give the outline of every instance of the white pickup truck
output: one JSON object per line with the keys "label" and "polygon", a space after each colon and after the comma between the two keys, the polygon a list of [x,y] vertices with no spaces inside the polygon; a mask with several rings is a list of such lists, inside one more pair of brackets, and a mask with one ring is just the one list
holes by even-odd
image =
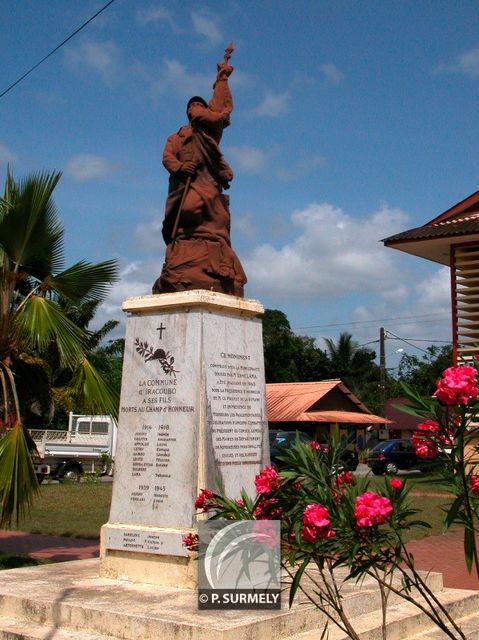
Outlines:
{"label": "white pickup truck", "polygon": [[68,430],[31,429],[30,433],[35,443],[43,465],[48,465],[50,469],[50,477],[58,479],[67,479],[78,482],[84,473],[94,473],[102,475],[112,475],[117,438],[117,424],[111,416],[87,416],[70,413],[69,418]]}

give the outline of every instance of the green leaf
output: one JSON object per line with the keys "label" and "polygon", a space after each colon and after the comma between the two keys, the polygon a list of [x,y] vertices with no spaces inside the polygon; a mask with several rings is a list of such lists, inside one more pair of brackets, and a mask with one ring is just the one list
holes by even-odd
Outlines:
{"label": "green leaf", "polygon": [[464,549],[466,565],[469,573],[471,573],[473,564],[474,553],[475,545],[475,541],[474,530],[468,527],[465,527],[464,532]]}
{"label": "green leaf", "polygon": [[62,267],[63,261],[63,226],[58,218],[52,196],[53,192],[62,174],[58,172],[33,174],[17,183],[8,175],[1,209],[3,214],[0,218],[0,242],[4,251],[20,271],[25,271],[40,280]]}
{"label": "green leaf", "polygon": [[50,288],[76,304],[88,302],[102,300],[108,292],[110,284],[118,280],[118,264],[116,260],[109,260],[96,264],[92,264],[82,261],[75,264],[61,273],[54,276],[49,279],[49,284]]}
{"label": "green leaf", "polygon": [[118,394],[111,388],[98,371],[94,368],[86,357],[83,357],[74,372],[72,383],[72,387],[76,396],[83,406],[86,411],[93,414],[104,414],[111,415],[114,419],[118,419],[119,401]]}
{"label": "green leaf", "polygon": [[464,502],[464,494],[461,494],[457,496],[451,506],[447,508],[447,514],[445,519],[444,526],[445,530],[449,529],[456,520],[458,513]]}
{"label": "green leaf", "polygon": [[32,460],[32,454],[36,454],[36,447],[30,435],[20,422],[15,425],[0,441],[0,504],[1,508],[0,527],[10,527],[14,519],[17,525],[19,520],[29,508],[33,495],[39,489]]}
{"label": "green leaf", "polygon": [[62,364],[72,368],[83,354],[83,343],[85,339],[85,333],[66,317],[55,302],[38,295],[32,295],[17,311],[13,319],[14,334],[23,343],[24,347],[43,353],[53,340],[57,343]]}
{"label": "green leaf", "polygon": [[290,588],[289,599],[289,607],[291,608],[298,588],[303,574],[306,568],[310,561],[308,556],[303,562],[297,571],[294,577]]}

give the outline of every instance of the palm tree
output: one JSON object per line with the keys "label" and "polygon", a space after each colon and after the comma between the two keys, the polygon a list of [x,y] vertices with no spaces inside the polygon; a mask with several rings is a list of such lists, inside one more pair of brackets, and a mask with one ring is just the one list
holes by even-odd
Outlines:
{"label": "palm tree", "polygon": [[331,363],[332,373],[335,377],[341,378],[350,389],[358,395],[365,383],[370,381],[376,374],[377,367],[374,365],[375,353],[372,349],[361,347],[352,337],[348,332],[342,332],[335,343],[331,338],[323,338],[326,344],[328,357]]}
{"label": "palm tree", "polygon": [[64,229],[57,215],[52,195],[61,176],[59,172],[31,174],[17,183],[8,170],[5,185],[4,196],[0,200],[0,425],[5,433],[0,440],[0,526],[10,526],[14,517],[17,521],[29,505],[37,485],[32,458],[37,450],[24,425],[18,391],[20,385],[29,384],[29,401],[46,402],[51,391],[49,369],[45,355],[53,349],[57,350],[59,366],[68,368],[73,373],[69,382],[75,393],[92,412],[117,414],[118,399],[91,364],[87,356],[91,333],[75,324],[64,311],[59,301],[64,298],[70,305],[94,304],[104,298],[111,283],[117,279],[117,264],[113,259],[95,265],[81,260],[69,268],[64,268],[63,245]]}

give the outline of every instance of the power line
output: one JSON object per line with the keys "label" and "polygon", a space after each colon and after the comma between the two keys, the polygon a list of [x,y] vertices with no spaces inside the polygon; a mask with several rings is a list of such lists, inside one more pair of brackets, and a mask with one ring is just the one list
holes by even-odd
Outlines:
{"label": "power line", "polygon": [[105,5],[85,22],[64,40],[33,66],[19,78],[8,87],[0,94],[0,99],[4,96],[44,62],[77,34],[111,5],[117,0],[111,0]]}
{"label": "power line", "polygon": [[445,317],[449,317],[449,313],[443,312],[445,313],[425,314],[413,316],[393,317],[350,322],[338,323],[333,323],[318,325],[314,325],[297,327],[293,327],[293,330],[314,329],[328,328],[332,327],[347,326],[359,325],[383,322],[388,322],[400,320],[407,320],[411,322],[419,318],[431,318],[428,320],[416,321],[419,323],[423,323],[434,322],[434,318]]}
{"label": "power line", "polygon": [[405,339],[397,336],[389,331],[387,331],[387,337],[391,336],[395,339],[399,340],[412,347],[422,352],[427,354],[429,352],[428,351],[422,348],[417,346]]}

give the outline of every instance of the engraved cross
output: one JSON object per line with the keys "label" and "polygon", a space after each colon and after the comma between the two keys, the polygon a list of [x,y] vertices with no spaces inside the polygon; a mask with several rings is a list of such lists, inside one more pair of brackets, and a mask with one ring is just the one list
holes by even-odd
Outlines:
{"label": "engraved cross", "polygon": [[160,337],[159,335],[160,341],[162,338],[162,334],[165,329],[166,331],[166,327],[162,325],[164,324],[162,322],[160,326],[160,327],[157,328],[158,331],[160,331]]}

